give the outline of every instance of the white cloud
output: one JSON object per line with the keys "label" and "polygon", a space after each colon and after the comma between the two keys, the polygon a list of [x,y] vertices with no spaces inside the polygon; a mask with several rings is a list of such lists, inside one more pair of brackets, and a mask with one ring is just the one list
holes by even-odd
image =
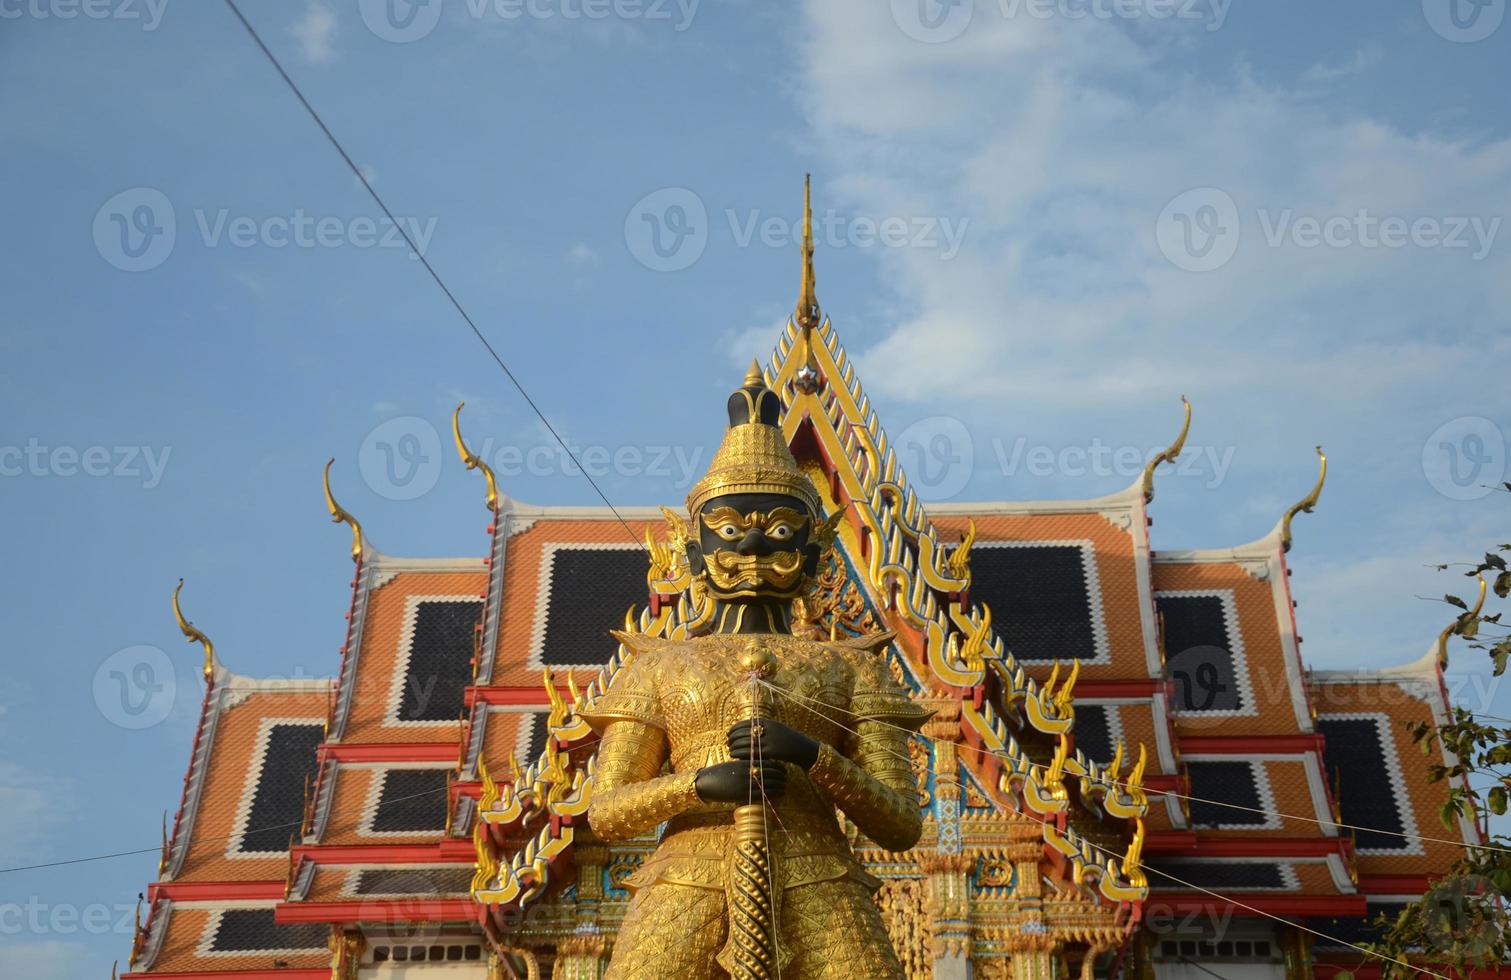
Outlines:
{"label": "white cloud", "polygon": [[[1511,188],[1511,142],[1472,143],[1402,132],[1373,119],[1334,115],[1299,93],[1262,86],[1237,68],[1224,78],[1198,78],[1163,56],[1176,35],[1160,41],[1099,21],[1002,19],[980,6],[969,30],[949,44],[920,44],[896,29],[885,6],[858,0],[809,3],[809,116],[831,163],[824,182],[858,212],[882,216],[969,218],[971,225],[959,257],[942,262],[936,249],[890,249],[880,256],[900,307],[911,314],[867,355],[869,383],[917,399],[948,377],[956,389],[995,401],[1027,395],[1075,405],[1166,396],[1172,383],[1186,388],[1270,385],[1276,368],[1289,371],[1297,354],[1347,362],[1357,345],[1386,351],[1447,314],[1457,330],[1412,341],[1436,368],[1476,355],[1476,341],[1488,336],[1509,250],[1496,249],[1478,263],[1463,249],[1308,248],[1265,241],[1266,221],[1290,231],[1296,219],[1344,216],[1493,218]],[[1154,234],[1163,207],[1184,190],[1217,186],[1237,203],[1243,236],[1232,262],[1212,273],[1183,272],[1162,255]],[[1246,347],[1260,362],[1240,363],[1232,353]]]}
{"label": "white cloud", "polygon": [[299,43],[301,54],[306,61],[313,64],[325,64],[334,59],[333,39],[337,24],[335,13],[323,3],[310,2],[303,14],[289,30]]}
{"label": "white cloud", "polygon": [[[1397,608],[1425,586],[1409,568],[1470,553],[1494,536],[1468,511],[1432,494],[1419,470],[1422,442],[1437,425],[1464,414],[1507,418],[1511,402],[1470,378],[1511,355],[1501,313],[1511,297],[1511,232],[1493,225],[1511,194],[1511,141],[1417,131],[1315,97],[1319,85],[1390,63],[1397,53],[1367,46],[1341,64],[1315,66],[1290,85],[1258,81],[1241,61],[1203,72],[1189,52],[1211,37],[1200,24],[1002,17],[993,3],[979,2],[967,31],[946,43],[919,43],[897,28],[889,6],[866,0],[808,0],[803,84],[798,89],[822,163],[814,169],[822,205],[874,217],[969,219],[964,247],[949,261],[935,249],[877,249],[882,330],[833,310],[869,391],[897,411],[950,411],[982,436],[1007,432],[1148,439],[1161,433],[1171,400],[1187,392],[1196,406],[1196,439],[1238,448],[1235,478],[1196,506],[1230,516],[1292,487],[1269,481],[1322,441],[1358,477],[1323,503],[1334,520],[1372,525],[1340,545],[1301,599],[1312,616],[1307,654],[1390,662],[1417,651],[1416,632],[1437,610]],[[1196,188],[1217,188],[1235,204],[1241,231],[1232,259],[1212,272],[1187,272],[1167,258],[1171,235],[1212,226],[1158,225],[1168,203]],[[1467,225],[1467,248],[1370,246],[1370,222],[1478,219],[1490,247],[1482,258]],[[1305,247],[1304,219],[1333,223],[1352,245]]]}
{"label": "white cloud", "polygon": [[581,268],[597,266],[601,263],[601,257],[598,252],[585,243],[579,242],[573,244],[566,253],[566,259],[569,264]]}
{"label": "white cloud", "polygon": [[1362,73],[1381,64],[1384,58],[1384,50],[1378,44],[1370,44],[1361,48],[1347,61],[1334,64],[1319,63],[1312,66],[1302,75],[1301,81],[1323,83]]}
{"label": "white cloud", "polygon": [[42,839],[51,823],[49,815],[61,802],[75,798],[69,780],[31,770],[12,762],[0,761],[0,839],[6,840],[8,852],[23,854]]}

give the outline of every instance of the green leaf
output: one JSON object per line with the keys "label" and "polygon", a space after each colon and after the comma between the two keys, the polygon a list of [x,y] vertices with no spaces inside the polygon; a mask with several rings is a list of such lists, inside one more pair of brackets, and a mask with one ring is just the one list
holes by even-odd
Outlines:
{"label": "green leaf", "polygon": [[1488,793],[1488,806],[1495,815],[1503,815],[1507,812],[1508,796],[1507,789],[1503,786],[1495,786]]}
{"label": "green leaf", "polygon": [[1502,571],[1497,576],[1493,585],[1493,590],[1498,597],[1504,599],[1511,595],[1511,571]]}
{"label": "green leaf", "polygon": [[1449,604],[1467,611],[1468,609],[1467,603],[1462,599],[1456,596],[1447,593],[1444,597],[1444,601]]}

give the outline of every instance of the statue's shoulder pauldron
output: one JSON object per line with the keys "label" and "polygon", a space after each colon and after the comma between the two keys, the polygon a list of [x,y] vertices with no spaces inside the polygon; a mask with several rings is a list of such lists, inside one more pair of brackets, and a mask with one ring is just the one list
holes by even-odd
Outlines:
{"label": "statue's shoulder pauldron", "polygon": [[837,641],[837,645],[843,647],[853,670],[853,681],[850,709],[858,718],[882,721],[913,730],[919,729],[934,712],[915,702],[904,687],[895,680],[887,664],[886,649],[895,635],[891,630]]}
{"label": "statue's shoulder pauldron", "polygon": [[617,720],[636,721],[664,729],[665,723],[660,702],[659,677],[664,651],[681,644],[662,638],[616,631],[612,634],[629,648],[632,656],[615,674],[607,689],[579,712],[595,731],[601,732],[610,723]]}

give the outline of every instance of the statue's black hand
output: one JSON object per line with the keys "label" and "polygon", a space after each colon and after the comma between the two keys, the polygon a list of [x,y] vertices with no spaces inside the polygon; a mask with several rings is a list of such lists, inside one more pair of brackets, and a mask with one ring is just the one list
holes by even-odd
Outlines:
{"label": "statue's black hand", "polygon": [[759,764],[743,761],[721,763],[699,769],[696,777],[695,789],[698,796],[703,802],[743,804],[759,802],[764,797],[774,799],[784,795],[786,783],[786,769],[779,760],[765,759]]}
{"label": "statue's black hand", "polygon": [[[737,760],[778,760],[796,765],[806,771],[812,767],[818,756],[820,745],[816,740],[780,722],[769,719],[739,721],[730,728],[727,736],[731,754]],[[759,729],[759,736],[752,734],[757,725]]]}

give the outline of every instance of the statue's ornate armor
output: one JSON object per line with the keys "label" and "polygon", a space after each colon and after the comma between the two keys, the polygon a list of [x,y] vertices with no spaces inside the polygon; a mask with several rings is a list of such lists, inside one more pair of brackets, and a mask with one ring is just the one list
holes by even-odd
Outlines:
{"label": "statue's ornate armor", "polygon": [[602,735],[589,820],[597,835],[609,840],[632,838],[665,825],[657,851],[626,882],[634,893],[608,974],[612,980],[722,977],[728,965],[726,895],[730,880],[733,805],[702,803],[694,788],[698,769],[731,760],[725,736],[732,724],[749,716],[753,684],[740,668],[740,652],[757,642],[774,656],[776,666],[760,712],[820,742],[819,758],[807,773],[790,764],[786,793],[772,803],[769,835],[780,974],[791,979],[841,977],[854,980],[903,977],[872,897],[879,883],[860,865],[838,823],[836,809],[882,849],[904,850],[918,842],[922,820],[906,742],[929,715],[891,678],[883,651],[891,634],[825,642],[784,635],[712,635],[678,641],[622,634],[634,657],[585,716]]}

